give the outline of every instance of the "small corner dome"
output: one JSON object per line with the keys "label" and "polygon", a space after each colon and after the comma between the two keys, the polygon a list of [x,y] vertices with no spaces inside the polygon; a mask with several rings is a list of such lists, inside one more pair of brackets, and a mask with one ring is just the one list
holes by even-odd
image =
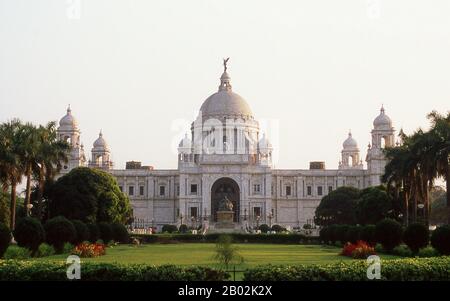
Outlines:
{"label": "small corner dome", "polygon": [[270,139],[267,139],[265,134],[263,134],[263,137],[259,140],[258,145],[260,149],[272,149],[272,145],[269,140]]}
{"label": "small corner dome", "polygon": [[184,137],[180,142],[179,145],[180,148],[190,148],[192,144],[190,139],[186,133]]}
{"label": "small corner dome", "polygon": [[375,119],[373,123],[374,127],[392,127],[392,122],[390,118],[385,114],[385,110],[383,106],[381,107],[380,113]]}
{"label": "small corner dome", "polygon": [[353,149],[358,148],[357,142],[352,136],[351,132],[349,132],[348,137],[344,142],[343,144],[343,148],[346,149]]}
{"label": "small corner dome", "polygon": [[70,105],[67,109],[67,112],[65,116],[64,117],[60,119],[59,123],[60,127],[64,127],[77,128],[78,124],[74,116],[72,115]]}
{"label": "small corner dome", "polygon": [[99,134],[99,137],[95,140],[93,145],[95,149],[103,149],[108,150],[108,145],[103,137],[103,135],[101,131]]}

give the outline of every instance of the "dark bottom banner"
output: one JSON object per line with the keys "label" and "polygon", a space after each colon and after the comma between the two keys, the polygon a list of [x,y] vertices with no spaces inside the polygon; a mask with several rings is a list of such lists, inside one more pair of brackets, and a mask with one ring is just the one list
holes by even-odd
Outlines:
{"label": "dark bottom banner", "polygon": [[434,294],[444,293],[448,288],[449,282],[76,282],[0,282],[2,291],[12,290],[18,295],[27,295],[31,297],[38,295],[44,295],[48,298],[57,300],[68,299],[89,297],[90,300],[95,297],[104,298],[111,295],[117,298],[133,298],[140,296],[150,300],[156,298],[194,298],[198,300],[205,300],[221,298],[251,297],[264,298],[273,298],[285,296],[296,296],[301,299],[311,294],[316,297],[323,297],[327,296],[344,298],[361,294],[373,298],[405,298],[409,295],[413,296],[421,292],[428,291]]}

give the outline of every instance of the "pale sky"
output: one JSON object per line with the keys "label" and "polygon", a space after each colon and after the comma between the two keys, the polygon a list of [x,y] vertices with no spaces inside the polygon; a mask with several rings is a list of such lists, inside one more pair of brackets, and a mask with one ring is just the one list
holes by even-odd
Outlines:
{"label": "pale sky", "polygon": [[0,0],[0,122],[16,117],[37,123],[61,119],[69,103],[80,125],[87,155],[101,128],[111,148],[116,168],[125,168],[125,161],[134,160],[160,168],[176,168],[177,162],[174,146],[184,134],[205,99],[217,90],[222,69],[222,58],[231,57],[228,71],[232,78],[233,90],[246,99],[257,120],[274,122],[279,125],[279,133],[271,137],[278,152],[277,168],[308,168],[309,161],[325,161],[327,168],[337,168],[341,149],[350,128],[360,147],[364,159],[373,121],[383,103],[396,129],[403,128],[408,133],[419,127],[427,128],[426,114],[434,109],[443,113],[450,109],[450,1],[376,0],[325,0],[295,1],[229,0],[225,1],[169,0],[150,1],[142,0],[71,0],[67,1],[49,0]]}

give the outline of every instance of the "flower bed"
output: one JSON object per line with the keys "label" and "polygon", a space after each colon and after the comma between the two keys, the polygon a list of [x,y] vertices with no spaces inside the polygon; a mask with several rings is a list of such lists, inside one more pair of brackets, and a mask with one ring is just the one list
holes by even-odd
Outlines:
{"label": "flower bed", "polygon": [[74,248],[73,253],[74,254],[84,258],[95,257],[101,256],[106,254],[106,247],[104,244],[98,243],[80,243]]}
{"label": "flower bed", "polygon": [[350,243],[346,243],[342,250],[341,255],[354,258],[357,259],[364,259],[371,255],[375,255],[376,254],[375,249],[363,241],[358,241],[358,242],[354,244]]}

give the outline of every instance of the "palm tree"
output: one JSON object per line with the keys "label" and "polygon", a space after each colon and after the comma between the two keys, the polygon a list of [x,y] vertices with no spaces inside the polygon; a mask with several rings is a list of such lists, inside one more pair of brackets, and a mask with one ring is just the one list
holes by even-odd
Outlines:
{"label": "palm tree", "polygon": [[430,134],[434,142],[430,150],[430,154],[434,157],[436,172],[438,176],[443,177],[446,182],[447,206],[448,222],[450,225],[450,112],[448,112],[446,116],[442,115],[435,111],[433,111],[427,116],[431,123],[431,127]]}
{"label": "palm tree", "polygon": [[20,159],[24,166],[24,172],[26,179],[26,184],[25,207],[28,216],[30,212],[30,206],[31,186],[32,176],[33,170],[36,170],[37,164],[37,159],[39,148],[38,132],[36,127],[32,123],[27,123],[22,126],[19,132],[18,139],[20,142],[19,149],[19,153]]}
{"label": "palm tree", "polygon": [[16,202],[17,194],[16,196],[17,185],[21,183],[24,167],[20,159],[20,146],[21,142],[19,139],[19,132],[22,127],[20,120],[14,119],[0,125],[0,173],[2,180],[3,189],[6,190],[11,187],[10,195],[11,199],[10,212],[10,229],[13,230],[15,226]]}
{"label": "palm tree", "polygon": [[56,129],[56,122],[50,122],[45,126],[39,126],[38,131],[39,142],[39,147],[37,161],[38,169],[37,173],[38,183],[38,188],[37,199],[38,207],[36,211],[38,216],[41,217],[43,204],[42,204],[44,193],[44,189],[47,184],[53,180],[56,174],[60,172],[63,163],[67,163],[68,159],[68,153],[70,149],[70,145],[66,142],[58,139]]}

